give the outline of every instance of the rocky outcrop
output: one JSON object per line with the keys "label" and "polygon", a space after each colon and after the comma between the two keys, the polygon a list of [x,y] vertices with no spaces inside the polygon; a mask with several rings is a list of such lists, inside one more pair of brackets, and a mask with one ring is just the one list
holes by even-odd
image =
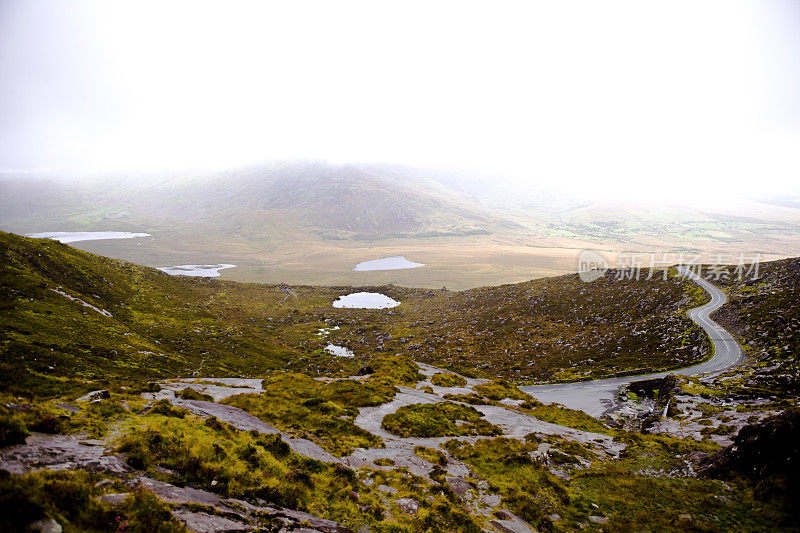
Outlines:
{"label": "rocky outcrop", "polygon": [[91,402],[110,398],[110,394],[108,390],[96,390],[89,393],[81,397],[76,400],[78,402]]}
{"label": "rocky outcrop", "polygon": [[757,423],[744,426],[739,432],[733,444],[701,460],[699,472],[704,475],[712,477],[731,477],[742,475],[755,480],[762,480],[774,476],[786,477],[795,492],[800,486],[800,409],[791,409]]}

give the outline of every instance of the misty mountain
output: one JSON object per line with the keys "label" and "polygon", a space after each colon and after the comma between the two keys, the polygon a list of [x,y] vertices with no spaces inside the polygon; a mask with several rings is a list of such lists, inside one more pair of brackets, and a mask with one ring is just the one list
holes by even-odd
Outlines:
{"label": "misty mountain", "polygon": [[420,173],[398,168],[372,166],[334,165],[317,162],[281,162],[228,171],[173,177],[162,182],[132,181],[72,184],[41,180],[20,182],[12,179],[3,179],[0,222],[6,229],[25,231],[39,228],[43,219],[52,224],[76,225],[99,222],[102,217],[144,225],[158,221],[159,226],[171,220],[180,223],[198,223],[245,235],[258,235],[261,228],[283,227],[290,233],[302,230],[327,238],[378,238],[420,236],[485,234],[502,227],[515,227],[512,223],[493,214],[470,196],[442,185]]}

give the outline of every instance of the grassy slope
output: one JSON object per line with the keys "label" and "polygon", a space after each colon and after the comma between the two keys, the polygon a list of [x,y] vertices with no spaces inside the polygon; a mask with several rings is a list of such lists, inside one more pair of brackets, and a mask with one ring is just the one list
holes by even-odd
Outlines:
{"label": "grassy slope", "polygon": [[[680,279],[624,280],[603,279],[584,285],[575,275],[459,292],[413,289],[390,286],[360,288],[380,291],[404,303],[389,311],[334,309],[329,303],[349,288],[245,284],[205,279],[172,277],[152,269],[90,254],[53,241],[28,239],[5,233],[0,234],[0,251],[4,258],[0,279],[2,374],[15,377],[0,386],[20,393],[94,388],[120,378],[137,381],[196,373],[209,376],[264,376],[272,370],[290,368],[315,372],[353,371],[376,356],[404,353],[432,363],[519,379],[571,379],[640,368],[665,368],[685,365],[702,356],[691,348],[703,344],[703,337],[681,313],[693,304],[692,286]],[[321,351],[328,342],[341,343],[355,350],[355,360],[338,359]],[[112,314],[110,318],[50,290],[55,288]],[[325,338],[314,335],[326,323],[342,327]]]}
{"label": "grassy slope", "polygon": [[729,383],[740,393],[759,396],[782,395],[795,398],[800,390],[800,302],[800,259],[796,258],[760,264],[758,279],[753,280],[751,275],[740,279],[735,275],[717,282],[728,293],[729,303],[714,314],[713,318],[737,336],[749,357],[748,363],[742,372],[731,372],[744,376],[744,379],[734,379]]}
{"label": "grassy slope", "polygon": [[[396,497],[414,497],[423,507],[415,522],[382,524],[378,492],[355,483],[352,473],[297,458],[274,440],[265,440],[187,415],[185,419],[154,412],[140,416],[135,393],[115,389],[149,379],[190,373],[260,375],[291,366],[307,371],[352,370],[375,355],[405,352],[454,366],[466,365],[469,353],[478,367],[496,359],[498,370],[520,377],[500,350],[523,337],[537,332],[544,354],[557,362],[536,371],[559,369],[559,343],[592,334],[598,353],[608,353],[612,364],[625,360],[617,341],[625,332],[642,331],[645,340],[673,327],[678,340],[683,322],[680,311],[702,295],[679,280],[636,282],[603,280],[587,285],[568,277],[458,293],[382,287],[386,293],[404,300],[401,306],[391,311],[337,310],[329,306],[336,289],[253,285],[170,277],[153,270],[88,254],[61,244],[0,234],[4,262],[0,276],[0,318],[2,322],[2,393],[72,396],[102,383],[112,383],[112,401],[85,407],[55,431],[90,429],[93,436],[104,436],[108,424],[131,424],[120,444],[154,475],[156,466],[178,470],[181,481],[204,487],[243,497],[261,496],[352,524],[372,523],[377,531],[477,530],[477,526],[449,497],[445,487],[430,486],[401,472],[360,473],[399,490]],[[676,456],[710,447],[705,443],[616,432],[631,446],[621,461],[595,458],[589,449],[551,437],[530,435],[528,443],[498,439],[470,444],[451,442],[450,453],[465,461],[503,497],[503,504],[544,530],[630,530],[644,527],[653,530],[763,530],[765,526],[791,528],[783,510],[754,500],[749,485],[656,474],[684,465]],[[268,409],[267,418],[282,426],[292,419],[323,444],[352,446],[328,417],[352,415],[352,407],[372,404],[393,393],[393,384],[418,381],[416,372],[383,358],[369,361],[377,372],[368,384],[323,385],[309,380],[266,382],[271,393],[260,398],[265,407],[280,400],[285,410]],[[88,531],[109,509],[89,506],[97,477],[84,480],[71,473],[0,479],[0,492],[19,499],[0,498],[5,506],[18,501],[44,506],[48,513]],[[325,319],[343,326],[335,332],[359,347],[360,358],[337,361],[318,352],[330,339],[314,339],[314,332]],[[529,458],[541,440],[559,450],[550,457],[574,477],[566,482]],[[47,487],[59,476],[58,487],[75,485],[83,497],[74,504],[85,516],[72,515]],[[563,410],[550,413],[533,404],[531,413],[554,422],[596,430],[604,429]],[[513,396],[512,387],[496,381],[477,390],[488,399]],[[49,290],[56,287],[113,314],[111,319]],[[446,341],[453,344],[453,352],[432,353],[411,346]],[[131,522],[145,509],[161,504],[130,502],[125,512]],[[492,337],[483,337],[483,351],[474,351],[476,332],[493,331]],[[571,470],[579,456],[593,462],[587,470]],[[656,344],[646,348],[664,356],[672,354]],[[235,453],[219,455],[216,440]],[[23,410],[40,425],[47,417]],[[773,283],[763,291],[767,302],[775,291]],[[592,522],[591,515],[609,519],[607,525]],[[793,308],[795,299],[772,303]],[[775,350],[775,343],[765,339],[764,350]],[[360,490],[357,504],[349,491]],[[119,407],[124,399],[133,411]]]}

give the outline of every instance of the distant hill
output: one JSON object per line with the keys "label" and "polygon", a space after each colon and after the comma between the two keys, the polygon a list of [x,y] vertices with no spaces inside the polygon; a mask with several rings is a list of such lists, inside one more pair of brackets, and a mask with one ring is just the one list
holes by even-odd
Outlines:
{"label": "distant hill", "polygon": [[63,223],[103,216],[144,224],[167,220],[183,223],[199,222],[227,233],[233,231],[243,235],[256,236],[277,225],[285,228],[288,233],[309,232],[322,238],[345,239],[373,239],[422,236],[488,234],[500,227],[517,226],[494,215],[469,196],[450,189],[420,175],[402,171],[349,165],[333,165],[317,162],[281,162],[228,171],[174,177],[158,183],[125,180],[121,185],[114,180],[92,184],[67,184],[43,180],[24,182],[9,180],[0,182],[3,195],[0,223],[5,229],[27,231],[43,219]]}

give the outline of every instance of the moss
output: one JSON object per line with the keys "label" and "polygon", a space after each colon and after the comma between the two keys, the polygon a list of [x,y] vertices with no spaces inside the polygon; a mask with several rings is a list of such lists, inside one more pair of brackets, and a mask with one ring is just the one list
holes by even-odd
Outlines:
{"label": "moss", "polygon": [[395,461],[389,458],[378,458],[373,461],[374,464],[380,466],[394,466],[395,462]]}
{"label": "moss", "polygon": [[502,433],[501,429],[484,420],[481,413],[472,407],[448,402],[443,402],[432,404],[415,404],[401,407],[394,413],[389,414],[384,417],[382,423],[383,428],[401,437],[433,437],[471,435],[497,435]]}

